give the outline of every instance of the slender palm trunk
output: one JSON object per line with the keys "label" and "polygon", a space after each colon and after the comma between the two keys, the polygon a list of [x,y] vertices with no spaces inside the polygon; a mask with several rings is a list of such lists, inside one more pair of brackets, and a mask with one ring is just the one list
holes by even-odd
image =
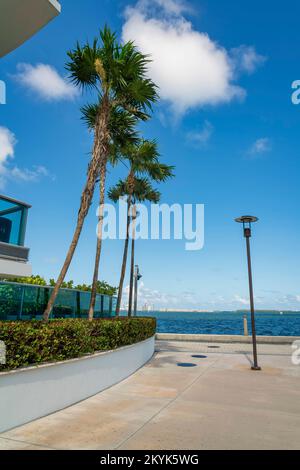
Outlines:
{"label": "slender palm trunk", "polygon": [[129,239],[130,217],[131,201],[131,197],[129,194],[127,204],[127,216],[126,237],[124,247],[122,265],[120,278],[118,291],[118,295],[116,309],[116,316],[120,316],[119,315],[121,304],[122,296],[124,280],[125,276],[127,260],[128,253]]}
{"label": "slender palm trunk", "polygon": [[131,263],[130,276],[129,297],[128,313],[128,317],[131,317],[132,315],[133,292],[134,271],[135,257],[135,245],[136,223],[136,206],[134,203],[132,210],[132,235],[131,256]]}
{"label": "slender palm trunk", "polygon": [[101,164],[100,173],[100,202],[98,218],[97,236],[96,251],[94,270],[92,287],[90,303],[89,310],[89,320],[92,320],[94,316],[95,302],[96,302],[97,286],[99,272],[100,256],[101,258],[102,240],[103,220],[104,214],[105,192],[106,170],[107,160],[107,156]]}
{"label": "slender palm trunk", "polygon": [[104,95],[96,126],[92,159],[89,165],[86,184],[82,193],[75,231],[62,268],[43,315],[43,320],[47,322],[62,283],[65,277],[73,257],[82,229],[85,218],[89,210],[93,197],[96,181],[99,174],[99,168],[102,156],[107,154],[108,130],[109,106],[108,97]]}

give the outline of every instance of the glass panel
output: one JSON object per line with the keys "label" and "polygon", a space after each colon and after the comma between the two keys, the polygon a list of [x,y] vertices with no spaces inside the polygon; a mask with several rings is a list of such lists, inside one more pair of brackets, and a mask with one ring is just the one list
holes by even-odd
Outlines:
{"label": "glass panel", "polygon": [[0,320],[15,320],[19,318],[21,311],[21,303],[23,291],[24,289],[22,285],[13,285],[15,284],[8,285],[4,285],[0,284]]}
{"label": "glass panel", "polygon": [[112,313],[111,311],[112,316],[115,316],[116,313],[117,299],[116,297],[112,297]]}
{"label": "glass panel", "polygon": [[109,316],[110,312],[110,297],[106,295],[104,295],[103,298],[103,312],[104,316]]}
{"label": "glass panel", "polygon": [[79,316],[81,318],[87,318],[88,316],[89,307],[90,301],[90,293],[88,292],[80,292],[80,313],[76,315]]}
{"label": "glass panel", "polygon": [[27,208],[20,204],[2,199],[0,196],[0,242],[8,243],[16,245],[24,245],[24,240],[25,226],[26,222]]}
{"label": "glass panel", "polygon": [[52,314],[52,318],[68,318],[75,317],[76,311],[76,291],[68,290],[64,289],[60,289],[53,308]]}
{"label": "glass panel", "polygon": [[[49,287],[12,283],[2,281],[0,284],[0,320],[23,320],[42,319],[43,312],[46,306],[53,288]],[[87,318],[89,309],[90,299],[90,292],[86,292],[67,289],[60,289],[52,311],[51,318]],[[114,316],[117,298],[113,297],[96,294],[95,318]],[[111,313],[111,303],[113,306],[113,313]]]}
{"label": "glass panel", "polygon": [[96,299],[94,313],[95,318],[98,318],[102,316],[102,304],[101,295],[97,294],[96,297]]}
{"label": "glass panel", "polygon": [[31,286],[24,286],[24,291],[22,307],[22,320],[40,319],[45,305],[44,299],[45,295],[45,290],[43,287]]}

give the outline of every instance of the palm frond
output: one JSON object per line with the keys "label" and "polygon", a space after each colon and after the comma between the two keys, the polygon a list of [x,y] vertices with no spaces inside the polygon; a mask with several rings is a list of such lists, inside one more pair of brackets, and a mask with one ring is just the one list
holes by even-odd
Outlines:
{"label": "palm frond", "polygon": [[98,103],[94,103],[96,104],[88,104],[82,107],[81,108],[82,117],[81,118],[86,124],[89,129],[90,130],[94,130],[96,125],[98,113],[99,113],[99,108],[100,104]]}
{"label": "palm frond", "polygon": [[88,43],[82,47],[78,42],[75,49],[69,51],[67,54],[70,60],[66,65],[66,69],[67,69],[69,73],[69,77],[72,83],[81,88],[95,87],[99,78],[98,74],[96,70],[95,65],[96,60],[100,58],[100,52],[98,44],[98,39],[95,39],[91,45]]}
{"label": "palm frond", "polygon": [[148,201],[154,203],[158,203],[162,194],[157,190],[153,188],[149,179],[145,178],[135,178],[134,181],[133,192],[131,192],[129,182],[128,184],[128,178],[125,180],[119,180],[117,184],[108,191],[108,196],[113,202],[117,202],[121,197],[132,195],[134,202],[143,202]]}

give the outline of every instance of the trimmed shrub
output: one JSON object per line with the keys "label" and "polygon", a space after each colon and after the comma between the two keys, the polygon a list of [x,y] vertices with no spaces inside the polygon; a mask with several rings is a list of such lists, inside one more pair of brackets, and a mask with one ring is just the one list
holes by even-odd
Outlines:
{"label": "trimmed shrub", "polygon": [[136,343],[146,339],[154,335],[156,330],[156,318],[132,318],[121,317],[113,319],[97,319],[90,321],[83,319],[70,319],[52,320],[47,323],[39,321],[9,322],[0,322],[0,340],[6,344],[6,365],[0,365],[0,371],[9,370],[49,362],[60,361],[78,357],[100,351],[115,349],[119,347]]}

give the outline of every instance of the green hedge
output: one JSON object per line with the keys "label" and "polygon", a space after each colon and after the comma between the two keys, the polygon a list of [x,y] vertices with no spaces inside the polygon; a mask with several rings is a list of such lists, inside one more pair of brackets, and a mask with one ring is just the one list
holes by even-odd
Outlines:
{"label": "green hedge", "polygon": [[46,323],[39,321],[11,322],[0,322],[0,340],[5,342],[6,348],[6,365],[0,365],[0,371],[14,369],[31,365],[74,358],[98,351],[108,350],[135,343],[146,339],[154,335],[156,330],[156,320],[152,318],[121,318],[115,319],[99,319],[91,321],[80,319],[71,319],[53,320]]}

